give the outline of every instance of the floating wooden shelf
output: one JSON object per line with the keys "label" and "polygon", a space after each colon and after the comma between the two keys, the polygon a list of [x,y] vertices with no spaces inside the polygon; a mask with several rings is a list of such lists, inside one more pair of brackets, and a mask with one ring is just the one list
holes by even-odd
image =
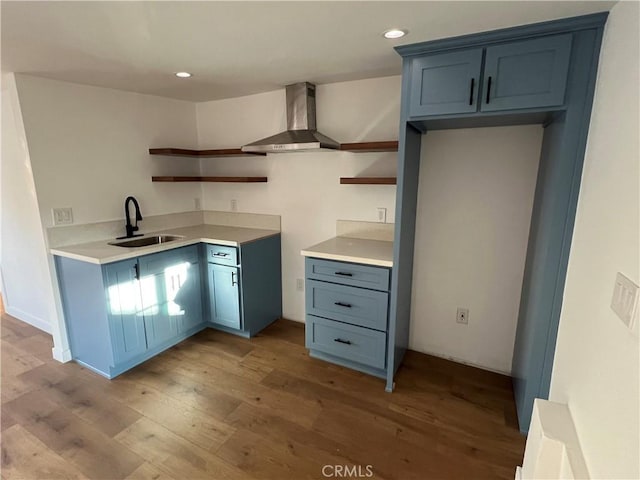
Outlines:
{"label": "floating wooden shelf", "polygon": [[265,177],[244,177],[198,176],[152,176],[152,182],[210,182],[245,183],[266,183],[268,179]]}
{"label": "floating wooden shelf", "polygon": [[398,150],[398,141],[382,141],[380,142],[372,142],[350,143],[344,143],[340,145],[340,151],[361,152],[392,152]]}
{"label": "floating wooden shelf", "polygon": [[[205,158],[243,156],[253,156],[251,155],[266,156],[265,152],[243,152],[240,148],[222,149],[197,150],[168,147],[166,148],[149,148],[149,154],[153,155],[172,156]],[[369,152],[392,152],[398,150],[398,141],[382,141],[376,142],[344,143],[340,145],[340,150],[352,152],[356,153],[360,152],[364,153]]]}
{"label": "floating wooden shelf", "polygon": [[266,153],[243,152],[241,149],[220,149],[198,150],[175,148],[149,148],[149,154],[154,155],[190,157],[221,157],[244,156],[253,156],[251,155],[265,156]]}
{"label": "floating wooden shelf", "polygon": [[396,185],[396,177],[340,177],[340,184],[361,185]]}

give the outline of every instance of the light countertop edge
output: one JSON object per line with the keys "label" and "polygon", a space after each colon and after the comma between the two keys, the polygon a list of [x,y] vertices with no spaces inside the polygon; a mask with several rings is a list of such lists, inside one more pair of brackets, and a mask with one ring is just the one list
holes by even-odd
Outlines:
{"label": "light countertop edge", "polygon": [[363,239],[358,239],[347,237],[335,237],[326,241],[305,249],[301,250],[301,255],[308,257],[347,262],[391,268],[393,267],[393,242],[387,241]]}
{"label": "light countertop edge", "polygon": [[164,234],[183,236],[184,238],[163,244],[140,247],[120,247],[109,244],[113,239],[99,241],[67,246],[50,248],[49,252],[53,255],[100,265],[170,250],[200,243],[239,247],[248,243],[280,234],[279,230],[275,230],[209,225],[196,226],[170,229],[154,232],[145,233],[143,237]]}

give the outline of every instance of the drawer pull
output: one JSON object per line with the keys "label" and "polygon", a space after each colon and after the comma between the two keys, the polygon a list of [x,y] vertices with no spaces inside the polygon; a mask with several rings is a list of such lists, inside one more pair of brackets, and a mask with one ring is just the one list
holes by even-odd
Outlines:
{"label": "drawer pull", "polygon": [[213,253],[212,256],[219,257],[225,257],[229,255],[229,253],[215,252],[217,253]]}
{"label": "drawer pull", "polygon": [[333,273],[336,275],[344,276],[348,277],[352,277],[353,275],[352,273],[344,272],[343,272],[338,271]]}
{"label": "drawer pull", "polygon": [[337,306],[348,308],[352,308],[352,305],[350,304],[345,303],[341,302],[335,302],[333,303]]}
{"label": "drawer pull", "polygon": [[343,343],[341,344],[351,345],[352,343],[352,342],[348,340],[344,340],[340,338],[336,338],[335,337],[334,342]]}

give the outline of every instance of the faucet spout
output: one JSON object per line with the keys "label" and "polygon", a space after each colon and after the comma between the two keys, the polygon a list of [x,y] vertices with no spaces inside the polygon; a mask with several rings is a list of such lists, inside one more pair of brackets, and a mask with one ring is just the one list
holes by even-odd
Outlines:
{"label": "faucet spout", "polygon": [[[125,227],[126,231],[126,236],[120,238],[130,238],[138,236],[142,236],[142,234],[134,234],[134,232],[139,230],[137,222],[142,220],[143,218],[141,214],[139,205],[136,199],[132,196],[128,196],[125,201],[125,211],[126,223]],[[131,225],[130,206],[129,208],[130,203],[133,203],[135,211],[135,225]]]}

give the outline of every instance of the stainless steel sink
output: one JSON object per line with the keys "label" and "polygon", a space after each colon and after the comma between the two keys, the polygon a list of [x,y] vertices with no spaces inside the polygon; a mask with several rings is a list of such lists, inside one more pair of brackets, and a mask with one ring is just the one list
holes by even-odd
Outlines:
{"label": "stainless steel sink", "polygon": [[152,236],[137,238],[130,240],[115,242],[111,242],[108,244],[115,246],[131,248],[141,247],[162,244],[185,238],[183,236],[169,235],[155,235]]}

